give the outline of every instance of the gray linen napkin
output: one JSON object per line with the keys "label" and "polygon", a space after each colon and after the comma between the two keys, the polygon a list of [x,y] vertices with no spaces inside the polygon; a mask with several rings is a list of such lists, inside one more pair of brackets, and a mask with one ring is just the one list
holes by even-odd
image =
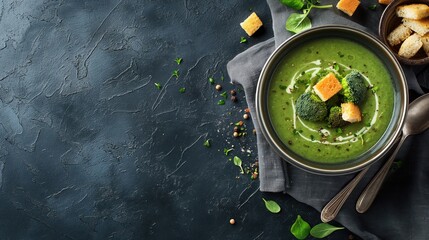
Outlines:
{"label": "gray linen napkin", "polygon": [[[382,163],[381,161],[373,166],[346,203],[336,220],[364,239],[425,239],[429,234],[429,225],[429,149],[426,144],[429,140],[429,132],[416,136],[410,137],[399,152],[397,159],[403,159],[402,166],[389,176],[382,190],[370,210],[364,214],[358,214],[354,209],[355,202],[362,189],[379,168]],[[280,159],[261,135],[257,120],[252,118],[257,134],[257,143],[260,172],[260,190],[264,192],[286,192],[297,200],[311,206],[320,211],[324,206],[354,175],[350,175],[331,177],[311,174],[289,165],[285,172],[285,161]],[[284,29],[284,24],[288,15],[294,11],[283,6],[276,0],[267,0],[271,10],[275,37],[257,45],[238,55],[228,63],[227,68],[232,82],[243,86],[252,116],[256,116],[254,102],[257,81],[261,68],[276,46],[292,35]],[[376,11],[368,10],[365,6],[361,6],[353,18],[345,18],[335,9],[314,11],[312,17],[313,26],[325,24],[346,24],[375,33],[382,10],[380,5]],[[403,66],[407,76],[407,80],[412,93],[422,94],[422,92],[413,70],[407,66]],[[420,82],[427,82],[429,70],[426,66],[417,70]],[[321,2],[336,4],[336,1],[329,0]]]}

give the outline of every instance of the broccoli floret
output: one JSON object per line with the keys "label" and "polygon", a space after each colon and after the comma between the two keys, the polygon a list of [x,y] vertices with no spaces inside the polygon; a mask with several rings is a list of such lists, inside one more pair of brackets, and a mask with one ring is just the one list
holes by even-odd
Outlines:
{"label": "broccoli floret", "polygon": [[337,106],[333,106],[335,107],[330,108],[328,118],[328,124],[333,128],[341,127],[346,125],[348,123],[342,119],[342,111],[341,107]]}
{"label": "broccoli floret", "polygon": [[298,116],[305,120],[314,121],[320,121],[325,119],[327,115],[327,108],[326,103],[321,100],[318,96],[309,92],[302,94],[296,101],[296,112]]}
{"label": "broccoli floret", "polygon": [[357,105],[359,105],[364,99],[366,94],[367,88],[365,85],[363,76],[358,72],[357,71],[353,71],[348,74],[341,80],[342,88],[342,93],[344,97],[345,102],[352,102]]}

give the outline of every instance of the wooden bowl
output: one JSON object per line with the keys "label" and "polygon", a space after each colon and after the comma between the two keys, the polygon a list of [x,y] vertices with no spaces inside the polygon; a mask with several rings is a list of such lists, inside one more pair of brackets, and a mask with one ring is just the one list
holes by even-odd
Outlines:
{"label": "wooden bowl", "polygon": [[402,19],[396,15],[396,9],[398,6],[411,4],[416,3],[423,3],[429,5],[429,0],[395,0],[390,4],[386,7],[381,17],[379,24],[379,34],[381,39],[385,44],[394,54],[399,61],[405,64],[410,65],[420,65],[429,64],[429,56],[424,52],[423,47],[418,51],[416,55],[409,59],[399,56],[398,53],[400,45],[392,46],[388,43],[387,38],[388,34],[393,31],[396,27],[400,25]]}

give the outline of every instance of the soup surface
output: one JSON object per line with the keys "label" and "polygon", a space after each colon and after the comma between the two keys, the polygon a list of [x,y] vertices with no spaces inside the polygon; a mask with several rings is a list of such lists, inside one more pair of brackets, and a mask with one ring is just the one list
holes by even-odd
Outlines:
{"label": "soup surface", "polygon": [[[380,59],[367,48],[359,44],[346,39],[338,38],[325,38],[307,42],[289,52],[276,69],[271,80],[268,97],[268,109],[270,118],[275,131],[283,143],[296,153],[312,161],[322,163],[338,163],[348,161],[362,154],[371,148],[381,138],[389,123],[392,115],[394,94],[390,74]],[[332,72],[340,79],[352,70],[358,70],[364,77],[368,88],[365,99],[359,106],[362,114],[362,122],[352,123],[340,128],[331,128],[326,121],[314,122],[303,120],[296,115],[295,106],[296,99],[306,91],[312,91],[312,87],[327,73]]]}

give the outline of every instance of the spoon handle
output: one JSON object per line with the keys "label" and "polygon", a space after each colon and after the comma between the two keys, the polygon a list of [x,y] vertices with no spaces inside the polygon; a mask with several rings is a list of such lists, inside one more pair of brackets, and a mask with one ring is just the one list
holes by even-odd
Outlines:
{"label": "spoon handle", "polygon": [[334,196],[322,210],[321,213],[321,218],[322,222],[328,222],[334,219],[351,193],[356,186],[360,181],[367,171],[368,171],[369,167],[366,167],[349,182],[341,191]]}
{"label": "spoon handle", "polygon": [[363,191],[357,201],[356,206],[356,211],[360,213],[366,212],[372,204],[379,191],[384,180],[400,148],[407,136],[407,135],[403,134],[395,150],[388,160],[387,160],[383,166],[377,173]]}

